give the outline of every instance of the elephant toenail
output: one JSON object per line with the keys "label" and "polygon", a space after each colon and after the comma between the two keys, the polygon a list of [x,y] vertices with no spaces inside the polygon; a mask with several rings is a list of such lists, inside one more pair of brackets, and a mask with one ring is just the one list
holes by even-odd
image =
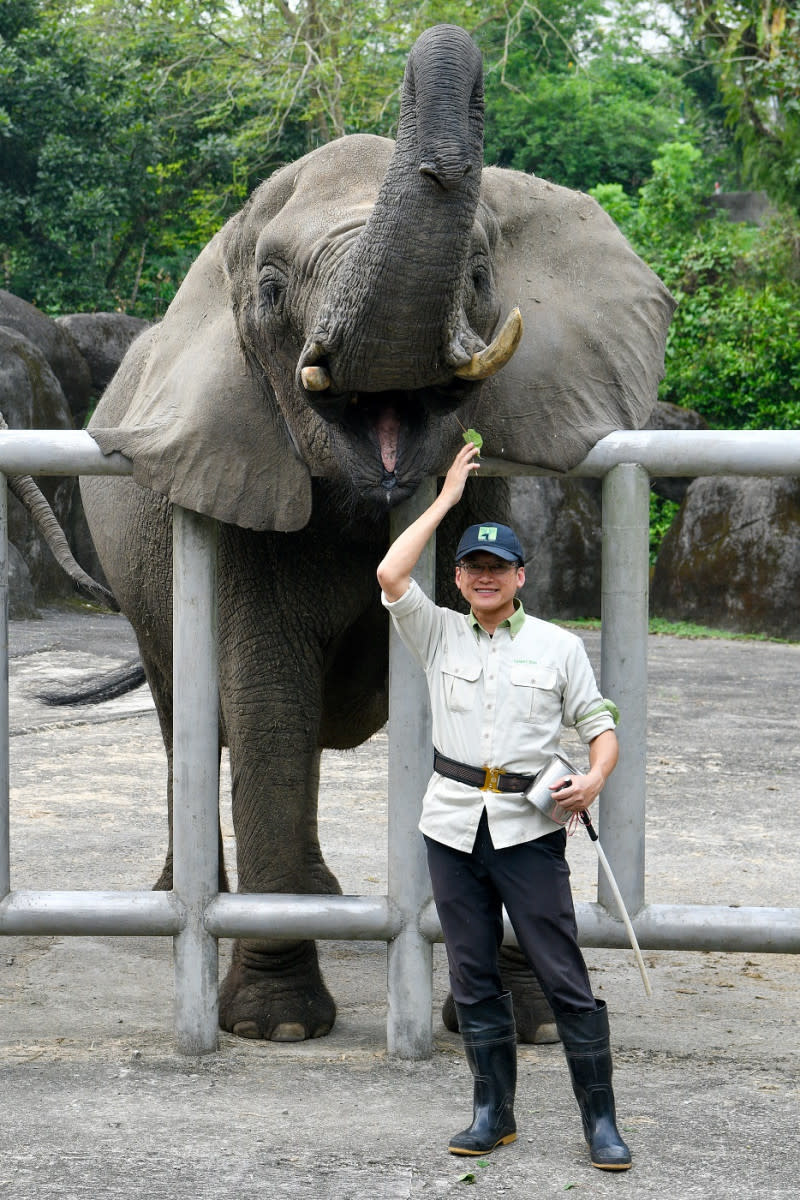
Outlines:
{"label": "elephant toenail", "polygon": [[278,1042],[292,1042],[305,1040],[306,1036],[305,1028],[300,1023],[286,1023],[276,1026],[269,1039]]}
{"label": "elephant toenail", "polygon": [[551,1044],[560,1041],[560,1037],[556,1025],[551,1023],[539,1025],[533,1038],[533,1043],[538,1045],[545,1044]]}
{"label": "elephant toenail", "polygon": [[232,1031],[235,1036],[253,1040],[261,1039],[262,1035],[256,1023],[252,1021],[240,1021],[234,1025]]}

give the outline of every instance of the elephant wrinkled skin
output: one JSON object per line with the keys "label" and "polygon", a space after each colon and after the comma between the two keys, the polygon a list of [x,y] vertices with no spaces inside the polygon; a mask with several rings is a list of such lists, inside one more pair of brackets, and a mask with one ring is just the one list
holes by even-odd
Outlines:
{"label": "elephant wrinkled skin", "polygon": [[[458,27],[438,26],[422,35],[410,53],[396,143],[373,136],[346,136],[275,172],[212,240],[193,266],[163,321],[135,342],[95,413],[89,429],[105,452],[120,450],[134,460],[134,479],[86,477],[82,485],[86,512],[108,580],[137,635],[171,761],[171,501],[219,519],[220,728],[230,752],[239,883],[242,891],[306,893],[338,891],[317,843],[316,805],[320,750],[359,744],[386,720],[387,627],[374,574],[388,538],[388,510],[449,463],[466,425],[482,431],[485,454],[567,470],[607,431],[644,423],[655,401],[672,301],[593,200],[520,173],[482,167],[482,62],[473,41]],[[330,1030],[336,1011],[319,972],[314,943],[241,940],[221,991],[221,1024],[238,1035],[279,1039],[320,1036]],[[511,362],[488,380],[462,377],[515,305],[521,307],[526,333]],[[498,481],[472,485],[454,524],[503,515],[506,490]],[[452,562],[453,529],[441,537],[443,562]],[[159,886],[172,883],[169,856]]]}

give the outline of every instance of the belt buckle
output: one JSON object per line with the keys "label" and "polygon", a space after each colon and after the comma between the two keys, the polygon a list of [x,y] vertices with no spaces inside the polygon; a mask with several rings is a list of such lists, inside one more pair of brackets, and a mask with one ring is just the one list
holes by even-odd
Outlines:
{"label": "belt buckle", "polygon": [[480,791],[491,791],[496,793],[500,790],[498,786],[499,778],[506,773],[505,769],[493,767],[485,767],[485,778],[484,783],[481,787]]}

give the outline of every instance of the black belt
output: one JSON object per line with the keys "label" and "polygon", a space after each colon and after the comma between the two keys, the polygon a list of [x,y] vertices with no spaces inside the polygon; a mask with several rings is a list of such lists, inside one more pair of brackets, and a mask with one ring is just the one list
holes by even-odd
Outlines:
{"label": "black belt", "polygon": [[434,770],[442,776],[485,791],[512,793],[522,793],[533,783],[535,776],[510,773],[501,768],[489,767],[475,767],[455,761],[443,755],[434,748]]}

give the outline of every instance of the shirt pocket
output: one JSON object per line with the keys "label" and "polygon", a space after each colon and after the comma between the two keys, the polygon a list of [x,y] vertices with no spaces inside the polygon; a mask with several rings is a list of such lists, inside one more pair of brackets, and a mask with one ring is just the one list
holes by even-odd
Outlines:
{"label": "shirt pocket", "polygon": [[554,719],[560,720],[562,700],[561,693],[558,683],[558,674],[555,668],[537,664],[527,664],[517,663],[512,666],[511,671],[512,694],[516,709],[529,720],[541,723]]}
{"label": "shirt pocket", "polygon": [[480,662],[455,662],[451,660],[443,663],[441,670],[441,682],[445,704],[451,712],[468,712],[474,708],[477,698],[480,677],[482,673],[482,666]]}

